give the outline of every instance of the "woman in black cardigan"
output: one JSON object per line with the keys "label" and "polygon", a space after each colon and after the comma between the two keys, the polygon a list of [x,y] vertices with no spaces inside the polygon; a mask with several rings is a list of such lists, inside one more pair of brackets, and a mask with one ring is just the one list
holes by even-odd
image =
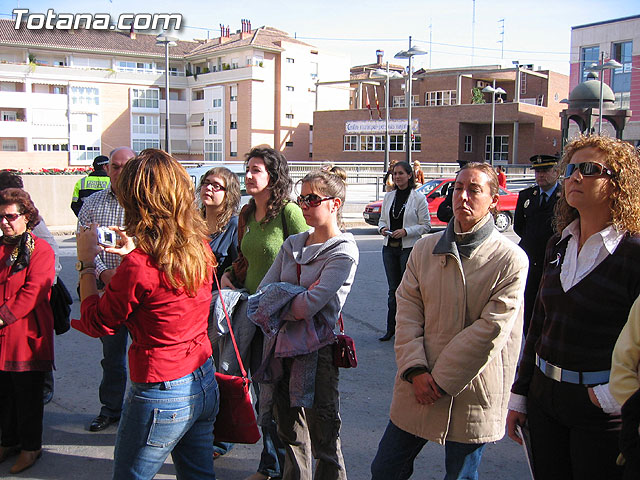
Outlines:
{"label": "woman in black cardigan", "polygon": [[630,144],[606,137],[591,136],[579,138],[567,145],[561,166],[565,171],[563,193],[556,206],[556,233],[548,242],[543,275],[517,378],[513,386],[507,421],[509,437],[521,443],[516,427],[527,422],[530,430],[533,468],[536,480],[559,479],[617,479],[622,477],[622,469],[616,465],[620,424],[619,406],[610,394],[608,386],[612,350],[640,288],[640,159],[637,152]]}

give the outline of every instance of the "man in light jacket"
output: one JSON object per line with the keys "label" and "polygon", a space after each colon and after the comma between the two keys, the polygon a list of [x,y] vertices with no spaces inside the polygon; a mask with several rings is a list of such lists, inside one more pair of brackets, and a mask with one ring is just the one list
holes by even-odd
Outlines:
{"label": "man in light jacket", "polygon": [[491,213],[498,203],[498,178],[489,164],[471,163],[464,166],[457,175],[453,195],[454,216],[445,231],[419,240],[410,255],[404,277],[397,291],[397,321],[395,347],[398,370],[395,382],[389,422],[371,467],[373,480],[402,480],[411,477],[415,458],[428,440],[445,445],[445,463],[447,478],[476,479],[484,444],[502,439],[510,387],[514,378],[522,336],[523,297],[528,265],[527,254],[496,231]]}

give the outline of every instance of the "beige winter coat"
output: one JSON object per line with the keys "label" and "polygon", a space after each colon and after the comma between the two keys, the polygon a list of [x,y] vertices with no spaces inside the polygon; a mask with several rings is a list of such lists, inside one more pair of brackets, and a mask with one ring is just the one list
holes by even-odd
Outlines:
{"label": "beige winter coat", "polygon": [[[397,291],[397,317],[395,348],[398,371],[395,381],[390,417],[395,425],[410,433],[442,444],[447,440],[464,443],[484,443],[498,440],[504,436],[508,399],[517,364],[522,336],[523,298],[528,266],[527,256],[520,248],[495,230],[473,252],[470,259],[462,257],[462,264],[452,246],[453,232],[448,229],[443,233],[427,236],[416,243],[409,258],[403,279]],[[425,366],[440,387],[447,393],[432,405],[419,405],[415,398],[412,384],[402,376],[410,367]]]}

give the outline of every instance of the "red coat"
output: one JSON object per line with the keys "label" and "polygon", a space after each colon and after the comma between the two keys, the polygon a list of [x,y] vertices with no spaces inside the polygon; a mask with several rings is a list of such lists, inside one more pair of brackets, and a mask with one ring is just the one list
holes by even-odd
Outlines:
{"label": "red coat", "polygon": [[54,252],[47,242],[34,236],[35,244],[28,267],[9,276],[10,267],[6,265],[9,256],[14,247],[10,245],[0,245],[0,317],[6,325],[0,326],[0,371],[52,371],[54,356],[53,327],[53,316],[49,302],[51,288],[55,277]]}

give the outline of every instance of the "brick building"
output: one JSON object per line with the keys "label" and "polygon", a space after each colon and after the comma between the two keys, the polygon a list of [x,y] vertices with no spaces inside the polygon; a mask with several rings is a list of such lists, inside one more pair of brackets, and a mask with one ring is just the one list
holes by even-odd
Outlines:
{"label": "brick building", "polygon": [[[13,20],[0,20],[0,168],[38,169],[74,165],[90,165],[94,157],[121,145],[130,145],[136,152],[149,147],[164,148],[166,108],[164,45],[156,45],[155,35],[112,30],[15,30]],[[287,33],[271,27],[251,28],[250,22],[243,20],[242,29],[231,35],[226,27],[221,37],[204,41],[177,41],[169,50],[171,151],[179,160],[218,161],[240,159],[253,145],[268,144],[282,151],[291,160],[308,160],[310,156],[312,115],[317,102],[320,108],[348,108],[349,90],[325,89],[316,99],[315,84],[318,80],[344,79],[349,75],[348,57],[330,53],[290,37]]]}
{"label": "brick building", "polygon": [[[572,27],[571,36],[570,79],[570,87],[572,91],[579,83],[586,81],[588,72],[587,68],[594,63],[599,64],[603,52],[605,56],[605,61],[610,58],[619,62],[623,67],[612,70],[605,70],[603,77],[605,83],[612,88],[615,98],[613,108],[628,109],[632,110],[632,115],[623,132],[623,139],[630,141],[640,146],[640,15],[634,16],[604,21]],[[613,129],[608,127],[606,122],[603,122],[603,131],[607,131],[613,135]]]}
{"label": "brick building", "polygon": [[[532,66],[502,69],[498,66],[471,67],[422,71],[415,72],[412,89],[412,120],[414,137],[412,159],[422,162],[489,161],[491,140],[492,95],[480,91],[489,84],[501,88],[507,93],[496,96],[494,154],[494,164],[527,164],[530,156],[540,153],[555,154],[561,149],[561,136],[559,112],[565,107],[559,102],[568,97],[568,76],[546,70],[534,70]],[[404,133],[406,129],[407,113],[403,79],[391,80],[389,99],[384,99],[384,82],[375,80],[369,72],[369,78],[351,78],[364,92],[361,97],[369,97],[372,108],[355,108],[363,104],[354,101],[350,110],[317,111],[314,115],[314,135],[313,156],[314,160],[363,162],[372,161],[381,162],[384,157],[385,140],[384,111],[385,105],[390,106],[390,159],[406,159]],[[380,102],[380,113],[372,100],[376,94]]]}

